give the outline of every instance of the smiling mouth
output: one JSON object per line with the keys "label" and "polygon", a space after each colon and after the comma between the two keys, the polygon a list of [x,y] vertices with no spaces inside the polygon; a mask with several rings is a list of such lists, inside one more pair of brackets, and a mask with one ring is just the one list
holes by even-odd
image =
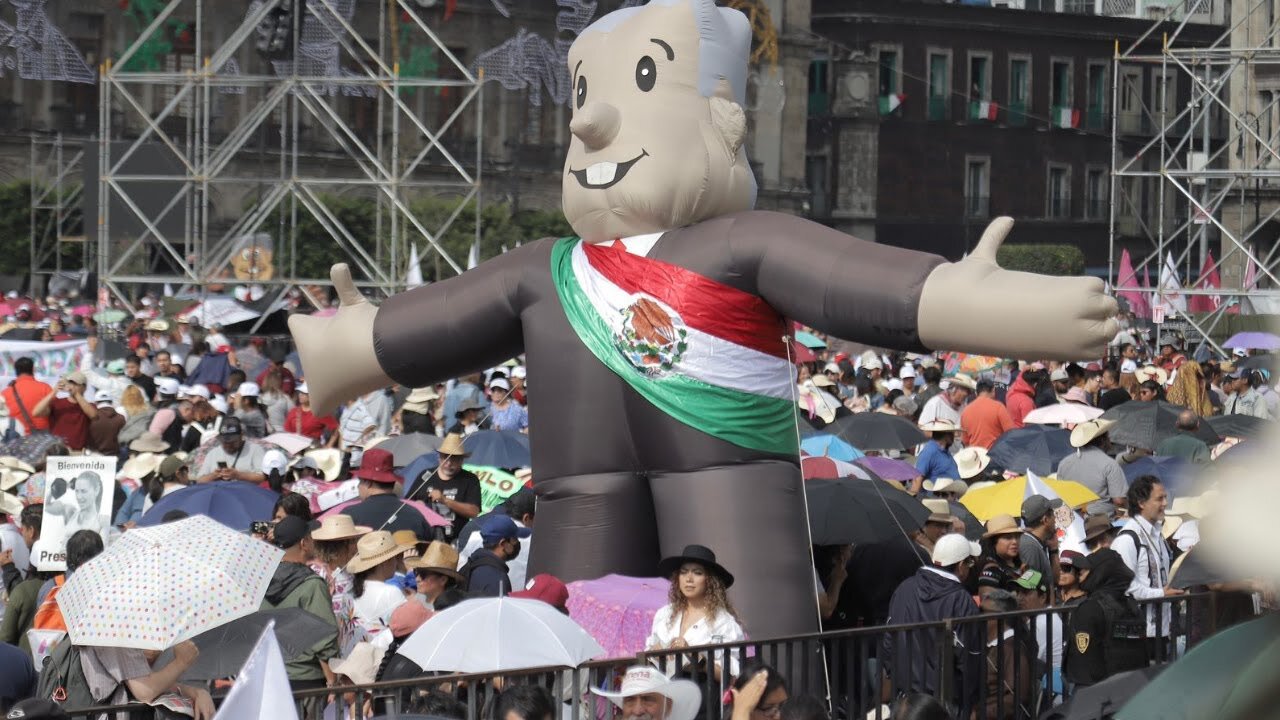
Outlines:
{"label": "smiling mouth", "polygon": [[648,156],[647,151],[642,150],[641,154],[631,160],[622,163],[602,162],[595,163],[583,169],[570,171],[582,187],[589,189],[606,189],[620,182],[632,167],[642,158]]}

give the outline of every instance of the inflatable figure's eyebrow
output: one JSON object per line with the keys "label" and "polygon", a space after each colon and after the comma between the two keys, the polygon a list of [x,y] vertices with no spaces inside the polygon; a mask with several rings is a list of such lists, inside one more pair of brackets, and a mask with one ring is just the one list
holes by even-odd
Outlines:
{"label": "inflatable figure's eyebrow", "polygon": [[579,60],[577,64],[575,65],[573,73],[573,77],[575,78],[578,76],[578,72],[582,64],[582,60]]}
{"label": "inflatable figure's eyebrow", "polygon": [[674,61],[674,53],[672,47],[668,44],[660,39],[652,38],[650,41],[662,47],[665,51],[668,61]]}

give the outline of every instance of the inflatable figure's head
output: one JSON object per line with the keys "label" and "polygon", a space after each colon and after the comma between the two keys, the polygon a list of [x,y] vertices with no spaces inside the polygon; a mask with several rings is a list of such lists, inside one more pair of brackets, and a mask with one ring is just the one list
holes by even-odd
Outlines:
{"label": "inflatable figure's head", "polygon": [[743,147],[746,130],[744,104],[751,31],[747,17],[735,10],[718,8],[712,0],[651,0],[646,6],[622,9],[606,15],[585,29],[569,49],[569,68],[572,78],[572,133],[563,176],[563,210],[576,233],[590,242],[668,230],[753,207],[757,189]]}

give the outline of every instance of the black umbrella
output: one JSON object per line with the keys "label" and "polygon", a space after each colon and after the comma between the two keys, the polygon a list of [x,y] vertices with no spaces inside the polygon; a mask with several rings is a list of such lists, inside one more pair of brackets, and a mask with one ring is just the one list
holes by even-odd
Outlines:
{"label": "black umbrella", "polygon": [[877,412],[864,412],[838,418],[823,431],[834,434],[862,451],[886,450],[900,450],[910,448],[925,442],[927,438],[913,422],[900,416]]}
{"label": "black umbrella", "polygon": [[[182,675],[184,680],[205,681],[234,676],[238,672],[255,647],[268,623],[275,621],[275,633],[284,659],[289,660],[317,644],[324,636],[335,632],[333,627],[317,616],[300,608],[294,607],[256,612],[200,634],[192,639],[200,651],[197,661]],[[163,662],[158,661],[156,666],[163,666]]]}
{"label": "black umbrella", "polygon": [[1112,717],[1115,713],[1165,669],[1165,664],[1116,674],[1096,684],[1077,690],[1067,702],[1054,708],[1042,716],[1040,720],[1099,720]]}
{"label": "black umbrella", "polygon": [[[1110,440],[1114,443],[1153,451],[1163,440],[1180,432],[1176,426],[1178,416],[1188,408],[1163,401],[1130,401],[1114,407],[1103,414],[1100,419],[1117,421],[1109,432]],[[1207,444],[1215,444],[1220,440],[1213,429],[1202,419],[1194,435]]]}
{"label": "black umbrella", "polygon": [[1277,367],[1277,356],[1269,353],[1267,354],[1255,355],[1240,359],[1235,365],[1237,368],[1241,368],[1249,370],[1259,370],[1264,369],[1270,371],[1274,371]]}
{"label": "black umbrella", "polygon": [[393,437],[378,444],[378,448],[392,453],[395,466],[400,467],[406,466],[418,457],[437,450],[443,441],[439,436],[422,433],[410,433],[410,434]]}
{"label": "black umbrella", "polygon": [[976,541],[980,540],[985,531],[984,525],[958,500],[950,500],[949,503],[952,515],[961,518],[965,528],[964,533],[968,539]]}
{"label": "black umbrella", "polygon": [[1229,415],[1215,416],[1204,419],[1216,434],[1223,437],[1249,438],[1254,437],[1267,428],[1272,427],[1272,422],[1249,415],[1231,414]]}
{"label": "black umbrella", "polygon": [[809,480],[804,483],[808,506],[811,540],[816,545],[832,545],[874,543],[919,530],[928,518],[929,512],[919,500],[881,481],[846,478],[835,480]]}
{"label": "black umbrella", "polygon": [[1070,444],[1070,432],[1061,428],[1044,425],[1029,425],[1025,427],[1008,431],[1001,435],[990,448],[989,455],[992,461],[1013,472],[1023,473],[1029,470],[1041,476],[1055,472],[1060,461],[1075,450]]}

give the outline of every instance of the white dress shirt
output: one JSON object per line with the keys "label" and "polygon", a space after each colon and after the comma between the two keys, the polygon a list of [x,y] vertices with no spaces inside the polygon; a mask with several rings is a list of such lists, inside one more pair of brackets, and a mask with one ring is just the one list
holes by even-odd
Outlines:
{"label": "white dress shirt", "polygon": [[[683,613],[673,614],[674,610],[672,605],[668,604],[659,609],[653,620],[650,634],[645,643],[646,649],[666,649],[677,638],[682,638],[688,646],[693,646],[737,642],[747,639],[742,627],[733,616],[723,609],[718,610],[712,618],[704,617],[693,623],[681,634],[680,629],[683,623]],[[734,652],[730,654],[730,674],[734,676],[738,674],[739,662],[738,653]],[[667,658],[665,671],[669,675],[675,671],[674,658]]]}

